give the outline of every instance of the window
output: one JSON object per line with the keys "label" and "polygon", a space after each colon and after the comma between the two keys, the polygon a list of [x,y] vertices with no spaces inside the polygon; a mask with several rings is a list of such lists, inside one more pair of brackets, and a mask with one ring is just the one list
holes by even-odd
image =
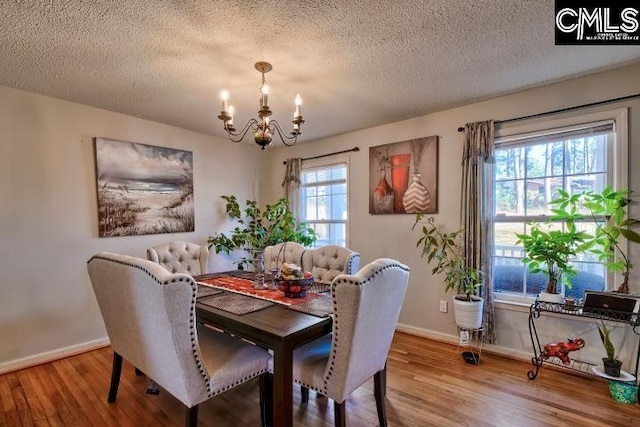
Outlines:
{"label": "window", "polygon": [[[619,127],[614,119],[609,119],[533,132],[517,133],[496,137],[495,163],[493,169],[494,185],[493,262],[494,290],[502,300],[516,300],[534,297],[546,287],[547,278],[543,273],[531,274],[523,263],[524,251],[522,245],[517,245],[515,233],[528,232],[530,222],[544,223],[552,213],[547,206],[548,202],[558,197],[558,190],[562,189],[572,194],[590,190],[598,192],[610,185],[616,188],[626,187],[622,175],[626,175],[626,170],[621,166],[626,157],[621,155],[622,140],[620,127],[626,128],[626,121]],[[586,253],[578,256],[572,263],[579,273],[571,280],[573,287],[562,290],[565,296],[582,298],[585,290],[604,290],[612,287],[613,278],[593,254]],[[587,217],[576,226],[590,233],[595,229],[595,222]],[[559,222],[553,227],[564,227]]]}
{"label": "window", "polygon": [[315,242],[314,247],[329,245],[347,246],[348,195],[347,176],[347,163],[342,163],[315,167],[303,168],[301,175],[300,219],[316,230],[319,239]]}

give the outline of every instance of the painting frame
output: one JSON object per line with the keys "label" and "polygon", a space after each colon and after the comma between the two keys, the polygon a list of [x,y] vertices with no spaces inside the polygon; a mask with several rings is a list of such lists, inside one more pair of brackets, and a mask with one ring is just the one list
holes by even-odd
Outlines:
{"label": "painting frame", "polygon": [[195,214],[193,171],[193,155],[191,151],[163,147],[102,137],[94,137],[94,161],[99,237],[129,236],[155,234],[190,232],[195,231]]}
{"label": "painting frame", "polygon": [[438,213],[439,136],[436,135],[369,147],[369,213],[373,215],[394,214],[434,214]]}

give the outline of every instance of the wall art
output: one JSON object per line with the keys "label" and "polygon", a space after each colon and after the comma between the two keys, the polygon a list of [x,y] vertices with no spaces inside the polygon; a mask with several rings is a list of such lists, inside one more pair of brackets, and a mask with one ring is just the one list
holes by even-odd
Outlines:
{"label": "wall art", "polygon": [[98,213],[99,236],[103,237],[186,232],[194,231],[193,153],[189,151],[180,150],[98,137],[95,141],[95,161]]}
{"label": "wall art", "polygon": [[430,214],[437,213],[438,145],[439,136],[431,136],[371,147],[369,151],[369,213],[376,214],[426,213]]}

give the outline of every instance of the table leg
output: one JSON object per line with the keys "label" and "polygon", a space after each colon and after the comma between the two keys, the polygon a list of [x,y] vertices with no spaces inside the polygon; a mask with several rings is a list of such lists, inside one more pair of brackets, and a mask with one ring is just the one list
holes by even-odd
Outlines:
{"label": "table leg", "polygon": [[293,348],[283,345],[281,347],[273,349],[274,372],[273,373],[273,413],[274,427],[292,427],[293,423],[293,393],[292,356]]}

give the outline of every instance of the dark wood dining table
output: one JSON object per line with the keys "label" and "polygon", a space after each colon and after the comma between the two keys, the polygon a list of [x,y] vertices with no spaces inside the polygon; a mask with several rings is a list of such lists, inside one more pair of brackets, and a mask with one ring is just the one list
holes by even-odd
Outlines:
{"label": "dark wood dining table", "polygon": [[[221,308],[216,308],[198,301],[196,305],[196,315],[200,321],[250,341],[273,352],[273,426],[278,427],[289,427],[293,425],[293,352],[295,348],[331,332],[332,326],[332,321],[330,317],[320,317],[291,309],[284,305],[274,304],[266,308],[240,315],[234,314]],[[228,275],[244,274],[237,272],[226,272],[197,276],[196,280]]]}

